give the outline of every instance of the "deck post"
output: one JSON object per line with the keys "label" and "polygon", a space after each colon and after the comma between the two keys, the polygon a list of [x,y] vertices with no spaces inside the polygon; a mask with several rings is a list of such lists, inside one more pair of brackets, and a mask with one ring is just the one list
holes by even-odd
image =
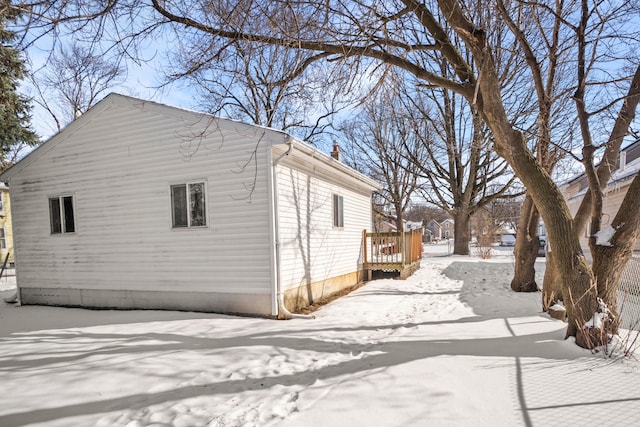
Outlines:
{"label": "deck post", "polygon": [[362,235],[363,233],[363,267],[366,271],[367,269],[368,265],[367,242],[367,233],[366,229],[364,229]]}

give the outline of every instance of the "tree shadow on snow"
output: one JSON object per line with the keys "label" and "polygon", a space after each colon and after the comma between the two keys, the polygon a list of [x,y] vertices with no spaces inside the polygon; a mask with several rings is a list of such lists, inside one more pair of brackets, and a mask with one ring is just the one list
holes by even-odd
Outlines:
{"label": "tree shadow on snow", "polygon": [[[514,271],[513,262],[498,263],[494,262],[467,262],[455,261],[442,271],[443,275],[450,279],[462,281],[463,284],[459,299],[473,309],[474,313],[481,316],[507,317],[540,314],[542,310],[541,294],[537,292],[531,293],[517,293],[511,290],[510,285]],[[541,286],[545,266],[544,262],[537,262],[536,267],[536,282]]]}
{"label": "tree shadow on snow", "polygon": [[[9,427],[114,411],[140,410],[151,406],[184,399],[262,390],[277,386],[309,387],[320,381],[326,381],[348,375],[365,374],[424,359],[445,356],[473,356],[493,358],[513,358],[516,371],[517,394],[525,425],[532,426],[526,401],[522,365],[542,360],[570,363],[587,353],[567,345],[562,340],[564,332],[558,329],[549,332],[518,335],[519,327],[529,322],[549,321],[534,308],[518,306],[519,297],[515,302],[510,294],[508,272],[512,265],[492,263],[490,272],[474,263],[455,262],[442,273],[451,279],[464,281],[459,296],[477,315],[458,319],[405,323],[340,327],[330,326],[324,327],[297,322],[273,331],[250,333],[251,328],[238,328],[234,336],[216,338],[214,327],[210,336],[195,336],[176,333],[125,333],[100,333],[78,330],[77,325],[71,330],[42,331],[20,335],[20,341],[30,352],[0,358],[0,371],[37,371],[42,374],[74,365],[75,370],[105,358],[131,355],[142,358],[178,352],[198,352],[205,363],[198,371],[223,372],[226,367],[215,364],[225,362],[214,357],[234,349],[284,353],[300,351],[324,354],[341,354],[346,360],[326,366],[308,367],[303,371],[290,374],[273,373],[259,378],[229,378],[203,384],[178,386],[166,391],[128,394],[117,397],[49,408],[43,408],[0,415],[0,426]],[[365,343],[350,342],[348,332],[363,336],[372,331],[391,333],[401,328],[408,329],[471,324],[502,319],[507,333],[502,337],[480,338],[420,339],[420,334],[413,334],[411,339]],[[44,341],[65,343],[72,346],[58,352],[34,354],[31,345]],[[628,396],[628,401],[640,401],[640,395]],[[512,305],[512,315],[505,314],[508,303]],[[319,338],[322,333],[331,333],[328,339]],[[539,294],[527,296],[532,300],[539,299]],[[385,294],[385,291],[376,290],[371,294]],[[459,291],[443,291],[444,294],[455,294]],[[234,319],[227,316],[216,316],[222,319]],[[393,295],[403,291],[389,290]],[[503,312],[495,312],[497,306]]]}
{"label": "tree shadow on snow", "polygon": [[[73,338],[85,342],[103,344],[101,348],[84,351],[76,350],[76,354],[44,355],[40,359],[32,352],[27,360],[2,360],[0,367],[4,370],[36,369],[40,371],[47,366],[51,369],[64,369],[65,365],[73,364],[77,370],[82,360],[97,356],[112,356],[128,354],[150,357],[165,353],[195,351],[213,355],[222,350],[258,346],[272,347],[296,351],[311,351],[330,354],[340,353],[351,357],[346,361],[298,373],[257,378],[230,379],[203,384],[182,386],[160,392],[131,394],[124,396],[51,408],[45,408],[0,415],[0,425],[5,427],[18,426],[76,416],[96,414],[108,411],[136,410],[167,402],[190,398],[265,389],[276,386],[296,386],[309,387],[319,380],[328,380],[346,375],[370,372],[428,358],[443,356],[528,357],[562,360],[569,360],[576,356],[566,352],[566,347],[558,346],[558,331],[531,335],[478,339],[414,340],[365,344],[333,341],[313,338],[320,331],[302,328],[297,330],[250,334],[226,338],[195,337],[176,334],[120,334],[80,333],[76,330],[65,333],[41,333],[27,337],[35,343],[44,340],[73,342]],[[341,328],[344,332],[419,327],[438,324],[474,322],[483,321],[482,318],[473,317],[449,321],[426,322],[415,324],[382,325],[359,328]],[[201,366],[201,370],[215,370],[217,366]],[[300,337],[301,333],[307,333],[311,337]],[[340,332],[340,328],[331,328],[330,331]]]}

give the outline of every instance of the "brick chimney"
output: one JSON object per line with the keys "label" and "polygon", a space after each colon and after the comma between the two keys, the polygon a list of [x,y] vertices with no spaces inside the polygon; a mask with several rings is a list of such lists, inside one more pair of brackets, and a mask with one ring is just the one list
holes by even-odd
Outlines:
{"label": "brick chimney", "polygon": [[341,162],[342,160],[342,154],[337,143],[334,143],[332,152],[330,153],[332,158],[333,158]]}

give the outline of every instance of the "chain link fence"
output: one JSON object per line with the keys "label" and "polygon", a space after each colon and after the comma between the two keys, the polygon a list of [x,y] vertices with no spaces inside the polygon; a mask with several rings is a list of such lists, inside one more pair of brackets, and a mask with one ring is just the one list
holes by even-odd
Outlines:
{"label": "chain link fence", "polygon": [[619,287],[617,304],[620,315],[621,327],[627,329],[640,331],[640,255],[633,255],[633,257],[629,260],[621,277]]}

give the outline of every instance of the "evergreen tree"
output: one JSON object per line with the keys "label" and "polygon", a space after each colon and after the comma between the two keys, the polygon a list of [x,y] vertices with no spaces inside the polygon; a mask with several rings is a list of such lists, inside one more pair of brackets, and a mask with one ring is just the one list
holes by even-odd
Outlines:
{"label": "evergreen tree", "polygon": [[10,7],[10,2],[6,0],[0,0],[0,157],[0,170],[6,169],[15,159],[15,152],[22,147],[35,145],[39,142],[39,138],[31,128],[31,106],[27,97],[18,93],[17,90],[20,80],[24,78],[26,71],[23,59],[15,46],[16,34],[6,28],[8,22],[16,20],[17,17]]}

